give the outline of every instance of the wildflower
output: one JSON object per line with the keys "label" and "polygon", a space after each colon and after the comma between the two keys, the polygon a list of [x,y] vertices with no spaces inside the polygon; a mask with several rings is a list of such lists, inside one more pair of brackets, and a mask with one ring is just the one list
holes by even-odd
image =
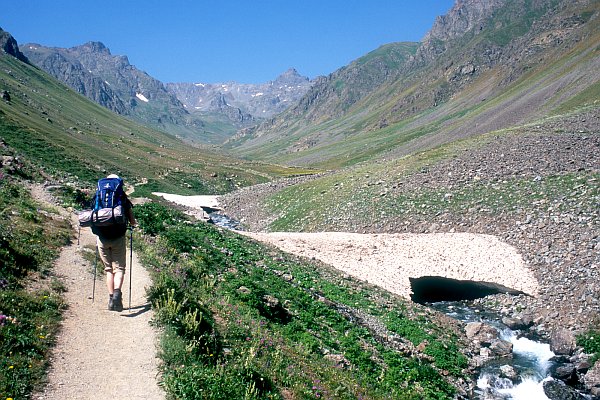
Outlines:
{"label": "wildflower", "polygon": [[3,314],[0,314],[0,326],[4,326],[6,322],[7,318],[7,316]]}
{"label": "wildflower", "polygon": [[15,366],[11,365],[7,368],[9,369],[13,369],[14,367]]}

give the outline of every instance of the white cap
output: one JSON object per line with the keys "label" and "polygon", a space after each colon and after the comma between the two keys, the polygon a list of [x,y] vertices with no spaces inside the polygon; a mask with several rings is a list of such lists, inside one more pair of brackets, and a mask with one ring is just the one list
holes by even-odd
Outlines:
{"label": "white cap", "polygon": [[119,176],[115,174],[111,174],[106,177],[108,178],[114,178],[119,179]]}

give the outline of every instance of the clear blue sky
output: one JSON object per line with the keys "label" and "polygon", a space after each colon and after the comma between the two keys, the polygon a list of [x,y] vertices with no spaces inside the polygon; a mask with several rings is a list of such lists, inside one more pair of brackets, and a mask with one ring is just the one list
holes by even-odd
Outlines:
{"label": "clear blue sky", "polygon": [[13,35],[19,44],[31,42],[53,47],[71,47],[91,41],[102,41],[114,55],[127,55],[131,64],[163,82],[197,82],[214,83],[234,80],[243,83],[260,83],[272,80],[290,67],[296,68],[301,74],[312,78],[330,73],[383,44],[400,41],[419,41],[430,28],[436,16],[445,14],[453,5],[454,0],[302,0],[298,1],[270,0],[198,0],[194,1],[120,0],[93,1],[81,0],[12,0],[3,2],[0,18],[0,27]]}

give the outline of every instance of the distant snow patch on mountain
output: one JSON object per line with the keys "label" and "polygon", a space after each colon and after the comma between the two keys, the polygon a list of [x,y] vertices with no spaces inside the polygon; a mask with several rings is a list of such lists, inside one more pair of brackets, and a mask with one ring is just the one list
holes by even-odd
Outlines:
{"label": "distant snow patch on mountain", "polygon": [[170,83],[165,86],[189,109],[193,109],[204,112],[215,112],[224,114],[235,121],[239,121],[239,116],[247,114],[261,118],[268,118],[283,111],[291,104],[295,103],[309,90],[313,83],[309,78],[301,76],[295,69],[289,69],[274,80],[259,84],[246,84],[234,82],[208,83]]}
{"label": "distant snow patch on mountain", "polygon": [[146,102],[150,102],[149,101],[144,95],[140,93],[136,93],[136,97],[142,101],[148,103]]}

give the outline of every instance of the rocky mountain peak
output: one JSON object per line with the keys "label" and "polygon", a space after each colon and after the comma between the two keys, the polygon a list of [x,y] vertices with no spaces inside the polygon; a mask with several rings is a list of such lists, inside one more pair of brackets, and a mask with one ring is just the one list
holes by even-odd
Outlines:
{"label": "rocky mountain peak", "polygon": [[29,61],[25,55],[23,55],[19,49],[17,42],[12,36],[11,34],[5,31],[0,28],[0,49],[4,52],[24,62],[29,63]]}
{"label": "rocky mountain peak", "polygon": [[452,8],[445,15],[437,17],[431,29],[423,38],[423,42],[426,43],[435,40],[447,41],[456,37],[461,36],[475,28],[482,29],[481,22],[492,14],[492,12],[502,6],[507,0],[457,0]]}
{"label": "rocky mountain peak", "polygon": [[69,50],[90,53],[95,53],[107,55],[111,55],[110,50],[101,42],[94,41],[90,41],[82,45],[73,47]]}
{"label": "rocky mountain peak", "polygon": [[[269,118],[283,111],[298,101],[309,89],[312,85],[310,79],[299,74],[296,69],[291,68],[278,76],[275,80],[259,84],[244,84],[235,82],[219,83],[212,84],[208,83],[168,83],[167,88],[190,110],[201,112],[213,112],[224,113],[237,124],[240,120],[240,115],[245,122],[255,119]],[[229,109],[237,109],[235,113]]]}
{"label": "rocky mountain peak", "polygon": [[309,82],[309,78],[302,76],[298,72],[295,68],[290,68],[280,75],[274,80],[274,84],[292,85],[305,84]]}

